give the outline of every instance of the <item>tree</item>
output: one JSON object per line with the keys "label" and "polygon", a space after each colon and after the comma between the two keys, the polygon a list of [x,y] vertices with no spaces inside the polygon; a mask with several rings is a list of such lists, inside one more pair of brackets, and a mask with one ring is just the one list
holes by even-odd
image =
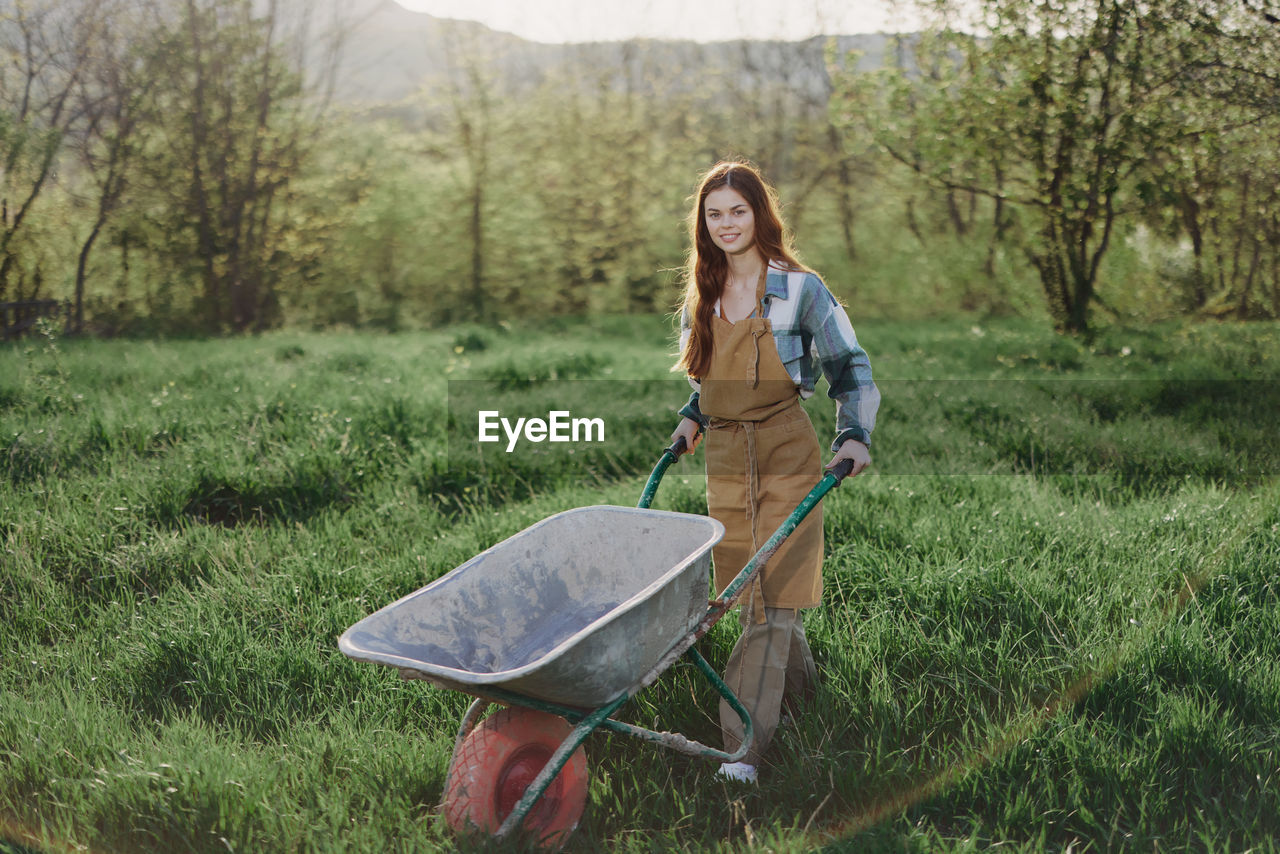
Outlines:
{"label": "tree", "polygon": [[[1189,40],[1198,40],[1196,69],[1168,105],[1176,117],[1180,144],[1171,152],[1157,152],[1148,163],[1138,190],[1149,208],[1148,222],[1164,226],[1171,237],[1185,236],[1190,242],[1192,259],[1186,298],[1192,308],[1214,315],[1233,314],[1241,318],[1265,314],[1280,316],[1280,234],[1277,228],[1277,206],[1280,202],[1280,162],[1275,141],[1280,138],[1280,17],[1261,6],[1246,4],[1224,21],[1204,14],[1185,21]],[[1270,294],[1261,293],[1267,277],[1271,280]]]}
{"label": "tree", "polygon": [[[928,5],[942,13],[941,26],[916,44],[916,69],[900,68],[876,80],[844,78],[845,105],[879,103],[869,124],[884,149],[938,187],[980,193],[1001,202],[1019,205],[1034,213],[1033,237],[1023,247],[1037,271],[1050,313],[1060,331],[1087,331],[1091,306],[1099,300],[1098,271],[1124,207],[1125,192],[1154,156],[1175,156],[1185,137],[1168,107],[1170,100],[1194,85],[1228,37],[1233,6],[1213,0],[1070,0],[1028,3],[1024,0],[978,0],[978,21],[965,31],[952,26],[962,4],[942,0]],[[1235,72],[1220,66],[1218,72],[1230,78]],[[920,73],[919,68],[937,68],[938,74]]]}
{"label": "tree", "polygon": [[[654,210],[659,203],[650,182],[659,170],[654,162],[656,129],[660,126],[655,103],[642,93],[633,60],[624,47],[621,85],[611,78],[619,70],[581,59],[570,60],[528,97],[518,125],[525,131],[527,197],[536,203],[541,232],[548,238],[535,252],[538,264],[548,275],[547,308],[558,313],[583,314],[602,309],[616,311],[653,310],[655,293]],[[675,222],[678,212],[665,220]]]}
{"label": "tree", "polygon": [[92,59],[78,86],[78,109],[84,117],[85,128],[74,146],[88,177],[93,195],[93,218],[77,257],[71,326],[75,332],[83,332],[85,290],[91,253],[112,216],[120,206],[130,183],[140,145],[139,138],[146,130],[140,126],[141,112],[156,80],[147,74],[140,55],[122,36],[122,28],[139,26],[138,9],[120,2],[101,5],[103,21],[94,43]]}
{"label": "tree", "polygon": [[278,320],[279,297],[276,288],[290,261],[284,240],[291,225],[277,213],[309,152],[326,102],[308,95],[305,41],[312,37],[309,15],[289,19],[279,0],[187,0],[176,15],[163,16],[147,65],[147,75],[161,81],[148,97],[145,121],[155,132],[147,157],[150,191],[163,201],[165,241],[155,247],[181,265],[192,257],[201,288],[197,305],[206,332],[260,330]]}
{"label": "tree", "polygon": [[[0,18],[0,69],[0,300],[13,296],[19,299],[37,297],[41,278],[39,269],[34,271],[32,288],[25,289],[19,268],[18,241],[39,197],[49,184],[64,138],[81,124],[82,116],[73,97],[88,67],[92,47],[104,19],[97,4],[83,0],[42,0],[14,3],[12,13]],[[15,293],[10,292],[14,272],[20,274]]]}

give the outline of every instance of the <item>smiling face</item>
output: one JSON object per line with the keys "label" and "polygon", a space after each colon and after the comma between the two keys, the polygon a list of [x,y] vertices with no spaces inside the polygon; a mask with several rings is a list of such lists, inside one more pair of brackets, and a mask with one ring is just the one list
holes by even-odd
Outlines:
{"label": "smiling face", "polygon": [[753,209],[744,196],[731,187],[725,186],[707,193],[703,206],[703,220],[714,244],[728,255],[739,255],[755,248],[755,225]]}

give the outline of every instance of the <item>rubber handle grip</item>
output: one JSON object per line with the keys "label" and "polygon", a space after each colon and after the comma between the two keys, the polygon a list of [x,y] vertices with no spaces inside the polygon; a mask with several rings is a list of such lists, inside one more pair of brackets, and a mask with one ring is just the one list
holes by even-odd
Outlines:
{"label": "rubber handle grip", "polygon": [[838,484],[851,473],[854,463],[853,459],[842,459],[835,465],[829,468],[828,471],[835,476]]}

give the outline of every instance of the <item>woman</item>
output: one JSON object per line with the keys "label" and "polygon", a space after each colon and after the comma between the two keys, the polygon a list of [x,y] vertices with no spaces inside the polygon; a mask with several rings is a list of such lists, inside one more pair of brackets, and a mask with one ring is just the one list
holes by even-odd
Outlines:
{"label": "woman", "polygon": [[[859,346],[846,314],[817,275],[797,262],[780,217],[775,194],[752,165],[740,162],[721,162],[703,176],[691,216],[691,243],[681,324],[680,363],[695,390],[671,439],[684,438],[691,453],[705,430],[709,512],[726,526],[726,535],[713,552],[716,588],[722,591],[822,476],[818,436],[799,401],[814,392],[815,354],[837,403],[837,431],[828,467],[848,458],[855,476],[870,463],[868,447],[879,399],[865,351]],[[754,740],[743,762],[723,764],[719,773],[729,779],[752,782],[779,721],[784,696],[801,698],[813,690],[816,673],[799,612],[821,604],[823,535],[820,505],[801,523],[740,599],[742,633],[728,661],[725,680],[752,716]],[[741,745],[743,725],[723,700],[719,713],[727,752]]]}

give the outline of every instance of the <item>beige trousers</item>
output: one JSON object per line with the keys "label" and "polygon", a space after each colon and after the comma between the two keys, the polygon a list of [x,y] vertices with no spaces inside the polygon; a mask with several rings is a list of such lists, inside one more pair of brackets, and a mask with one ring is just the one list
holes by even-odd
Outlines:
{"label": "beige trousers", "polygon": [[[743,631],[730,656],[725,673],[725,681],[747,710],[753,723],[753,745],[743,761],[758,766],[769,746],[780,719],[784,695],[803,699],[816,688],[817,673],[804,632],[799,609],[764,607],[764,621],[754,619],[750,607],[744,606],[738,616]],[[742,743],[743,729],[741,720],[725,700],[720,703],[721,724],[726,751],[733,752]]]}

